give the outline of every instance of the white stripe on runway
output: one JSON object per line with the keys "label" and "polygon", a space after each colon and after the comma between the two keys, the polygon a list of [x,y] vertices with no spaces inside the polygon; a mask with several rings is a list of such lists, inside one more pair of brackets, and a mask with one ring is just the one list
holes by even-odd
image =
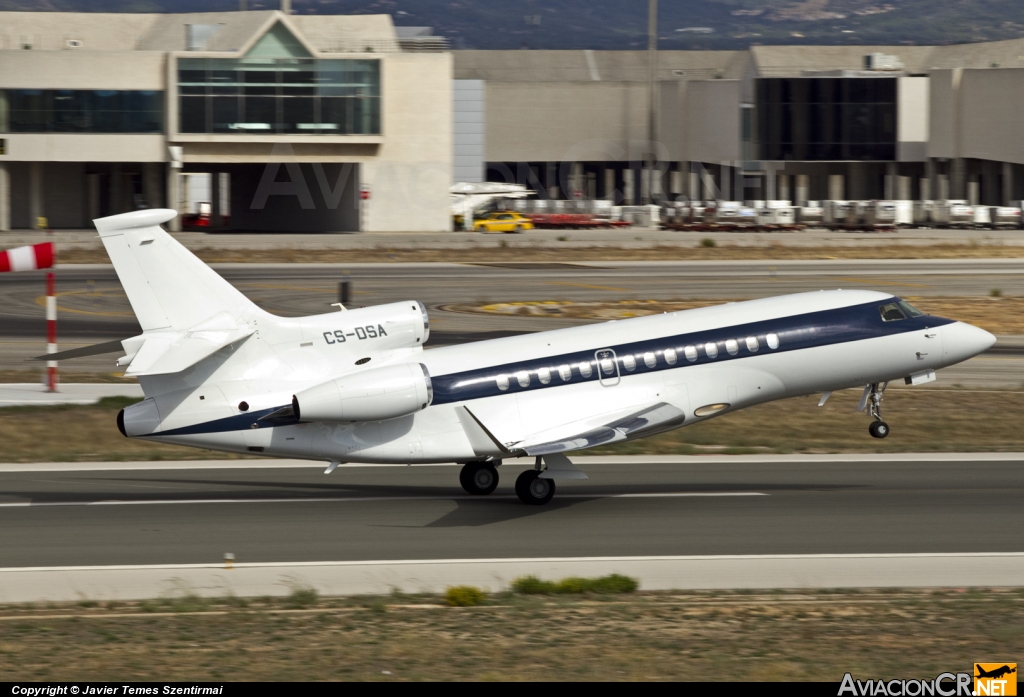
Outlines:
{"label": "white stripe on runway", "polygon": [[[73,506],[121,506],[219,504],[275,503],[340,503],[406,501],[458,501],[465,500],[480,501],[497,499],[514,500],[516,496],[481,496],[457,495],[455,496],[419,496],[280,498],[220,499],[119,500],[51,502],[10,502],[0,503],[0,508],[56,507]],[[724,497],[769,496],[761,492],[670,492],[666,493],[587,494],[559,495],[559,499],[596,499],[641,498]]]}

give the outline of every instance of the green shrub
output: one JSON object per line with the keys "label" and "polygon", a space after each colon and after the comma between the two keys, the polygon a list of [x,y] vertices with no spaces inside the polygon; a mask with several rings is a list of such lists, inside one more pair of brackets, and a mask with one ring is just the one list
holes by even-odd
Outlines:
{"label": "green shrub", "polygon": [[544,581],[533,576],[522,577],[514,580],[511,585],[514,592],[522,594],[578,594],[587,593],[610,594],[630,593],[636,591],[639,585],[635,579],[618,574],[613,574],[597,578],[589,578],[569,577],[557,582]]}
{"label": "green shrub", "polygon": [[447,588],[446,595],[447,603],[451,606],[465,607],[477,605],[485,600],[485,593],[480,589],[473,586],[457,586]]}
{"label": "green shrub", "polygon": [[543,581],[532,575],[515,579],[511,585],[513,592],[524,594],[550,594],[555,592],[555,584],[548,581]]}
{"label": "green shrub", "polygon": [[712,248],[716,247],[716,241],[710,238],[705,238],[701,240],[701,246],[708,248]]}
{"label": "green shrub", "polygon": [[315,589],[307,587],[295,587],[286,599],[286,606],[298,609],[310,607],[316,603],[318,599],[318,593]]}

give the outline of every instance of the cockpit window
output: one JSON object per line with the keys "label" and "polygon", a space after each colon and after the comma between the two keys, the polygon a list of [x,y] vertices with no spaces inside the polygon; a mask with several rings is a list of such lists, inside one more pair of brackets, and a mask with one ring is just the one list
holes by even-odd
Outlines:
{"label": "cockpit window", "polygon": [[899,303],[889,303],[879,307],[882,319],[884,322],[904,320],[908,317],[901,308]]}
{"label": "cockpit window", "polygon": [[916,317],[923,316],[925,313],[912,306],[907,302],[902,299],[899,303],[900,307],[904,310],[909,317]]}

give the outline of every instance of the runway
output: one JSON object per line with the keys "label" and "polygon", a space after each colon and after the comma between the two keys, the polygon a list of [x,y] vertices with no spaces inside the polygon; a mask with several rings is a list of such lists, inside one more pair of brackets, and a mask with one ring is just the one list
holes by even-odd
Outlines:
{"label": "runway", "polygon": [[512,485],[523,465],[503,465],[499,489],[490,497],[469,497],[458,487],[456,467],[342,467],[326,477],[319,467],[247,468],[147,469],[146,463],[103,471],[61,471],[57,468],[0,473],[0,567],[219,564],[228,552],[239,562],[253,564],[403,560],[670,556],[1015,553],[1024,551],[1024,516],[1019,515],[1024,469],[1018,456],[963,456],[928,459],[831,457],[620,458],[582,465],[591,481],[560,484],[554,501],[545,507],[525,507],[512,495]]}

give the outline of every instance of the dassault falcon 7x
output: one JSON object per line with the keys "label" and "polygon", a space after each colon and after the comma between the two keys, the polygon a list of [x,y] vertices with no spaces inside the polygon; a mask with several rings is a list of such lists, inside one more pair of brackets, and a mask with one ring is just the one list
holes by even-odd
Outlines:
{"label": "dassault falcon 7x", "polygon": [[797,294],[425,350],[430,328],[425,307],[415,300],[296,318],[283,318],[264,312],[159,227],[177,213],[153,208],[95,220],[96,227],[142,328],[142,334],[120,341],[118,365],[140,381],[146,398],[119,413],[117,426],[126,437],[241,453],[326,461],[328,474],[341,462],[410,464],[453,462],[463,464],[459,481],[468,493],[484,495],[494,491],[502,458],[531,456],[537,464],[517,477],[516,492],[525,504],[544,504],[553,497],[556,480],[587,479],[565,453],[676,429],[763,402],[822,392],[821,405],[834,390],[863,387],[860,408],[871,416],[870,435],[884,439],[890,430],[880,414],[883,391],[893,379],[915,385],[935,380],[935,370],[970,358],[994,345],[995,336],[970,324],[925,314],[889,293],[843,289]]}

